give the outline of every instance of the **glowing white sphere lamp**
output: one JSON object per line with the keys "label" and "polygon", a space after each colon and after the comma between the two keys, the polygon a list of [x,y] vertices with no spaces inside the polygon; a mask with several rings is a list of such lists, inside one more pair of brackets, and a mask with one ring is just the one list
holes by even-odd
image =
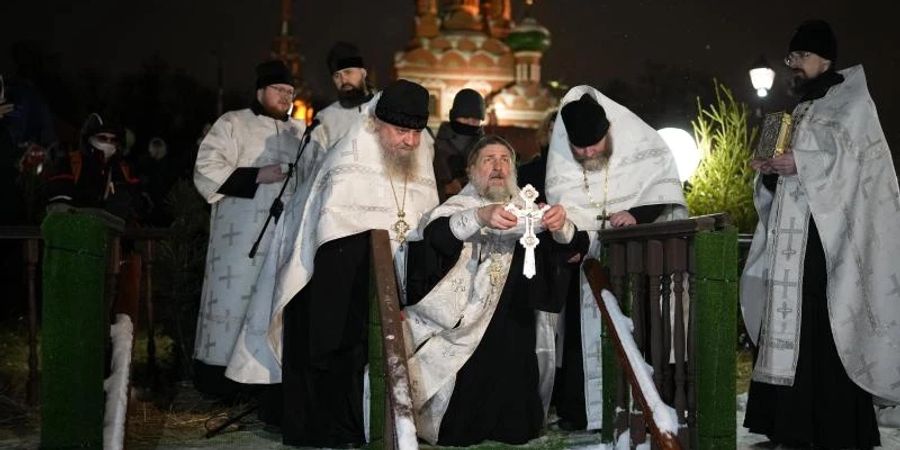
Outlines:
{"label": "glowing white sphere lamp", "polygon": [[694,139],[687,131],[676,128],[662,128],[658,132],[672,152],[674,156],[680,179],[682,183],[688,180],[695,172],[701,160],[701,153],[698,148]]}

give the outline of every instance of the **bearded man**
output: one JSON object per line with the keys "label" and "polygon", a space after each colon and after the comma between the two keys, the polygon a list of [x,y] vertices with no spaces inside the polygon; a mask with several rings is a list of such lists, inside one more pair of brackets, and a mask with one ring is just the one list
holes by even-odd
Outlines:
{"label": "bearded man", "polygon": [[404,309],[409,358],[408,363],[418,433],[424,440],[441,445],[465,446],[491,440],[512,444],[522,444],[539,436],[544,426],[545,406],[541,396],[542,372],[554,370],[553,358],[539,358],[552,343],[553,327],[548,325],[542,312],[557,312],[561,306],[554,295],[554,275],[566,254],[587,250],[587,236],[577,231],[560,204],[548,208],[533,230],[540,241],[534,252],[532,277],[525,276],[526,251],[518,242],[525,232],[525,223],[506,208],[511,201],[519,208],[524,206],[516,184],[515,151],[501,138],[490,135],[475,145],[467,158],[469,185],[434,210],[423,223],[422,261],[410,265],[421,270],[415,280],[410,279],[409,306]]}
{"label": "bearded man", "polygon": [[337,147],[328,152],[312,178],[303,183],[282,217],[256,285],[256,292],[226,374],[234,380],[250,383],[282,383],[283,395],[261,405],[270,411],[262,416],[281,425],[284,444],[314,447],[343,448],[363,445],[366,440],[363,407],[365,374],[368,352],[368,321],[370,254],[370,229],[388,229],[400,286],[404,286],[408,241],[418,239],[415,224],[438,203],[432,168],[433,142],[421,133],[428,120],[428,93],[421,85],[400,79],[387,87],[367,112],[366,120],[358,122]]}
{"label": "bearded man", "polygon": [[548,202],[564,205],[575,225],[581,230],[589,231],[591,243],[588,252],[575,254],[569,261],[570,285],[556,294],[566,297],[560,331],[561,365],[556,375],[554,398],[560,429],[598,429],[602,428],[601,315],[592,292],[580,269],[585,258],[601,256],[598,234],[593,232],[608,227],[618,227],[687,217],[687,211],[673,155],[657,132],[629,110],[589,86],[579,86],[570,90],[561,101],[560,118],[555,123],[548,154],[546,181]]}
{"label": "bearded man", "polygon": [[337,42],[331,49],[327,57],[327,63],[331,78],[337,92],[338,100],[316,114],[316,118],[321,125],[314,136],[325,149],[331,149],[341,138],[345,136],[355,123],[363,119],[367,103],[371,101],[374,94],[368,84],[367,73],[363,59],[357,47],[351,43],[343,42]]}
{"label": "bearded man", "polygon": [[784,446],[824,448],[870,448],[879,445],[880,438],[873,407],[873,395],[892,402],[900,402],[900,310],[897,299],[899,275],[895,263],[900,248],[895,225],[900,222],[900,194],[892,160],[861,65],[836,71],[837,42],[829,24],[816,19],[800,24],[791,40],[785,61],[794,75],[794,89],[800,99],[792,114],[794,126],[789,151],[772,158],[753,161],[750,165],[759,172],[753,195],[759,218],[741,279],[741,304],[747,331],[758,347],[749,393],[744,426]]}

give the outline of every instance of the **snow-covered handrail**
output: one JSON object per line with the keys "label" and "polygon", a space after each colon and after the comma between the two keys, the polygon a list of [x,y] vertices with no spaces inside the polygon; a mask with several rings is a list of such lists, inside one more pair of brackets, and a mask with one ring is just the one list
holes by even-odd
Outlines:
{"label": "snow-covered handrail", "polygon": [[384,367],[385,391],[385,407],[383,445],[383,449],[417,450],[418,446],[411,399],[404,341],[401,322],[399,297],[393,260],[388,232],[384,230],[372,230],[371,235],[371,246],[372,266],[378,311],[380,318]]}
{"label": "snow-covered handrail", "polygon": [[654,440],[662,450],[678,450],[682,448],[677,440],[678,422],[675,410],[663,402],[654,384],[651,373],[651,369],[644,360],[632,336],[632,322],[620,310],[617,299],[609,291],[602,288],[602,269],[598,260],[590,259],[585,262],[583,269],[602,313],[603,319],[621,364],[632,388],[634,400],[640,404],[643,416],[649,427]]}

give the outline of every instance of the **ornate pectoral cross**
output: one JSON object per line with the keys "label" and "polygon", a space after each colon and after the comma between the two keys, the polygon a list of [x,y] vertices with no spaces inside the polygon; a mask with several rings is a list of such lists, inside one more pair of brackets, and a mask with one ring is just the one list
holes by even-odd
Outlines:
{"label": "ornate pectoral cross", "polygon": [[520,192],[520,196],[524,202],[524,207],[520,209],[511,202],[504,208],[515,215],[520,219],[524,219],[525,232],[519,240],[520,244],[525,248],[525,255],[523,269],[523,275],[527,278],[532,278],[536,272],[534,251],[538,244],[539,240],[534,232],[535,223],[541,219],[543,215],[550,207],[547,205],[541,208],[537,207],[534,202],[539,195],[536,189],[528,183]]}
{"label": "ornate pectoral cross", "polygon": [[610,215],[607,214],[605,208],[600,214],[596,216],[596,220],[601,221],[601,230],[603,230],[606,228],[606,224],[610,219]]}
{"label": "ornate pectoral cross", "polygon": [[397,236],[397,241],[402,245],[406,240],[406,235],[410,228],[409,224],[404,220],[405,214],[403,211],[397,213],[398,220],[393,224],[392,229]]}

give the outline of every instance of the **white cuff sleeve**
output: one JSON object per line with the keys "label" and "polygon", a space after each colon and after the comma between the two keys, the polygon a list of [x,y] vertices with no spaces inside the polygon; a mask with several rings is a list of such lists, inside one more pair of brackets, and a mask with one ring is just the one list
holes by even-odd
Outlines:
{"label": "white cuff sleeve", "polygon": [[552,233],[553,238],[557,243],[564,244],[569,244],[572,240],[574,236],[575,232],[575,226],[570,220],[566,220],[566,221],[562,229],[559,230]]}
{"label": "white cuff sleeve", "polygon": [[450,216],[449,222],[451,231],[456,238],[462,241],[469,239],[473,235],[481,230],[482,227],[477,218],[477,208],[473,208],[457,212]]}

